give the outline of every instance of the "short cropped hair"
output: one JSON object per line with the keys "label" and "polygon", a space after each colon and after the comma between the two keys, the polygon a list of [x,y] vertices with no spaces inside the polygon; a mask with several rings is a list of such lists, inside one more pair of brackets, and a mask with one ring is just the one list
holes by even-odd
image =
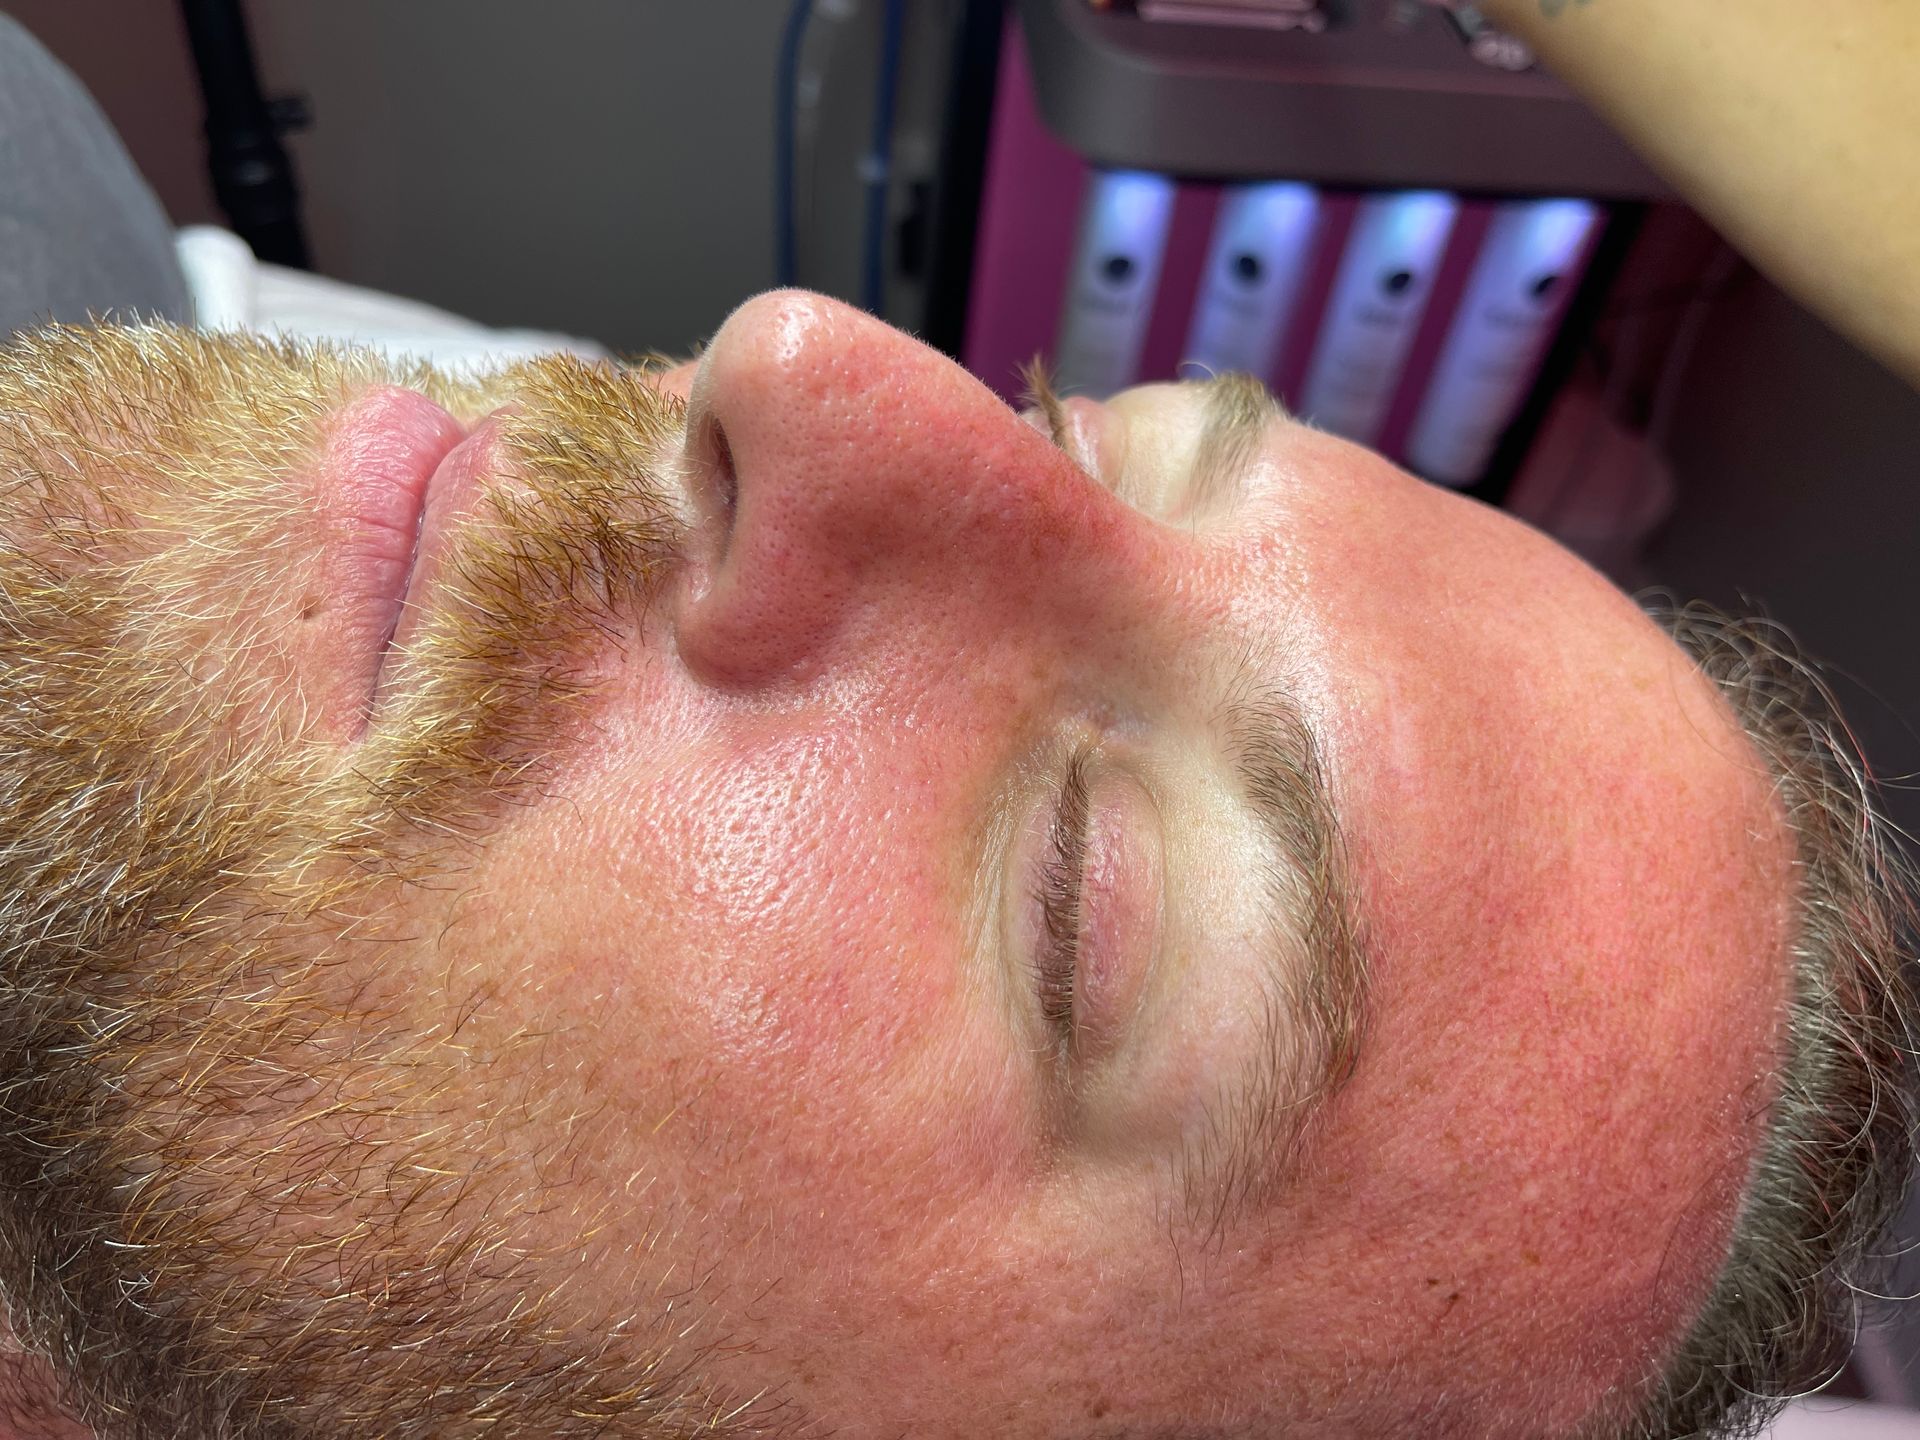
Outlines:
{"label": "short cropped hair", "polygon": [[1873,1294],[1888,1264],[1877,1248],[1904,1198],[1914,1158],[1916,997],[1913,962],[1914,872],[1880,806],[1874,781],[1839,715],[1829,688],[1784,630],[1765,621],[1735,620],[1698,603],[1676,608],[1655,604],[1648,609],[1726,699],[1768,769],[1795,843],[1798,891],[1786,1033],[1771,1110],[1724,1264],[1700,1315],[1623,1426],[1615,1419],[1588,1432],[1621,1440],[1756,1436],[1788,1400],[1833,1379],[1858,1333],[1864,1296]]}

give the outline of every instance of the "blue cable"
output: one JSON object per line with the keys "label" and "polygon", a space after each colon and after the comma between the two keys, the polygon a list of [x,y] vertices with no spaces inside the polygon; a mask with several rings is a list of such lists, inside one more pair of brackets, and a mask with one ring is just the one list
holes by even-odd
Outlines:
{"label": "blue cable", "polygon": [[783,31],[776,76],[775,192],[776,278],[780,286],[794,285],[797,277],[797,243],[795,209],[795,114],[797,106],[797,75],[802,47],[813,9],[813,0],[793,0]]}
{"label": "blue cable", "polygon": [[867,190],[863,292],[863,305],[871,314],[880,315],[884,294],[884,257],[887,201],[890,185],[892,135],[901,51],[905,0],[887,0],[873,117],[872,141],[864,168]]}

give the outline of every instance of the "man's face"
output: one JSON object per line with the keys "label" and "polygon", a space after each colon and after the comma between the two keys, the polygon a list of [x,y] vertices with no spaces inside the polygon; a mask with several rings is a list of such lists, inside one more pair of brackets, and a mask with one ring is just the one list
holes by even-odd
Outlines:
{"label": "man's face", "polygon": [[139,1295],[130,1326],[244,1410],[362,1433],[477,1433],[506,1416],[530,1433],[686,1433],[707,1422],[853,1436],[1243,1434],[1542,1433],[1623,1395],[1685,1328],[1719,1259],[1746,1168],[1783,998],[1789,854],[1759,760],[1687,660],[1615,590],[1538,534],[1269,410],[1242,385],[1159,386],[1019,417],[949,361],[842,305],[784,292],[742,306],[697,364],[645,378],[550,362],[479,387],[280,355],[221,341],[57,340],[0,368],[8,613],[11,885],[40,887],[40,1026],[77,1056],[64,1127],[102,1152],[61,1194],[92,1225],[102,1293]]}

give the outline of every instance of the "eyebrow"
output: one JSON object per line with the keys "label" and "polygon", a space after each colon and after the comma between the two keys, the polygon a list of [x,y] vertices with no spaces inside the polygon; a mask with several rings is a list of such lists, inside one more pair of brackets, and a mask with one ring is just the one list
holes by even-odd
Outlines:
{"label": "eyebrow", "polygon": [[1190,1224],[1212,1238],[1263,1204],[1295,1168],[1318,1116],[1352,1074],[1364,1039],[1370,984],[1368,953],[1340,826],[1317,742],[1295,703],[1281,690],[1259,681],[1250,656],[1229,687],[1221,716],[1237,774],[1278,863],[1262,867],[1265,924],[1259,1044],[1245,1081],[1226,1083],[1201,1133],[1184,1148],[1175,1186]]}
{"label": "eyebrow", "polygon": [[[1205,407],[1189,484],[1196,500],[1211,500],[1214,490],[1240,476],[1271,421],[1286,418],[1287,410],[1257,377],[1238,372],[1228,372],[1202,379],[1177,382],[1183,387],[1200,393]],[[1025,404],[1041,412],[1054,445],[1078,463],[1069,443],[1070,423],[1044,361],[1038,355],[1021,367]]]}
{"label": "eyebrow", "polygon": [[1245,373],[1230,372],[1192,383],[1205,391],[1205,412],[1189,485],[1197,501],[1210,500],[1218,487],[1235,481],[1244,471],[1272,420],[1285,418],[1287,412],[1261,381]]}

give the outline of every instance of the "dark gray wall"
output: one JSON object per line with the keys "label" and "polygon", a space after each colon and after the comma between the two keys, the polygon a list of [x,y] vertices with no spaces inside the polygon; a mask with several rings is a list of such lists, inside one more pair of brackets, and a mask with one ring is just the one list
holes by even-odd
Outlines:
{"label": "dark gray wall", "polygon": [[[294,91],[310,99],[315,125],[290,140],[317,270],[342,279],[430,301],[488,322],[576,331],[628,351],[683,351],[708,336],[738,302],[775,282],[773,182],[775,69],[788,0],[243,0],[268,95]],[[176,223],[222,220],[206,176],[200,95],[176,0],[0,0],[89,86]],[[826,83],[809,121],[816,144],[799,172],[801,283],[851,298],[859,293],[862,190],[858,165],[869,127],[879,8],[849,0],[819,0],[807,52]],[[914,0],[900,98],[896,167],[907,179],[923,177],[932,163],[954,0]],[[919,297],[905,293],[890,309],[912,324]]]}
{"label": "dark gray wall", "polygon": [[419,298],[490,323],[554,328],[591,336],[623,350],[683,350],[712,332],[736,303],[773,280],[771,175],[774,75],[785,0],[540,0],[327,0],[249,0],[260,64],[270,87],[303,91],[312,101],[316,125],[292,141],[317,268],[347,280]]}
{"label": "dark gray wall", "polygon": [[[1679,499],[1674,518],[1648,555],[1648,571],[1663,586],[1734,609],[1760,607],[1794,631],[1809,650],[1829,663],[1854,725],[1878,773],[1891,779],[1920,773],[1920,670],[1914,641],[1920,594],[1920,397],[1755,275],[1750,275],[1717,305],[1690,367],[1669,445],[1678,475]],[[1920,792],[1902,786],[1889,794],[1895,816],[1909,829],[1920,833]]]}

